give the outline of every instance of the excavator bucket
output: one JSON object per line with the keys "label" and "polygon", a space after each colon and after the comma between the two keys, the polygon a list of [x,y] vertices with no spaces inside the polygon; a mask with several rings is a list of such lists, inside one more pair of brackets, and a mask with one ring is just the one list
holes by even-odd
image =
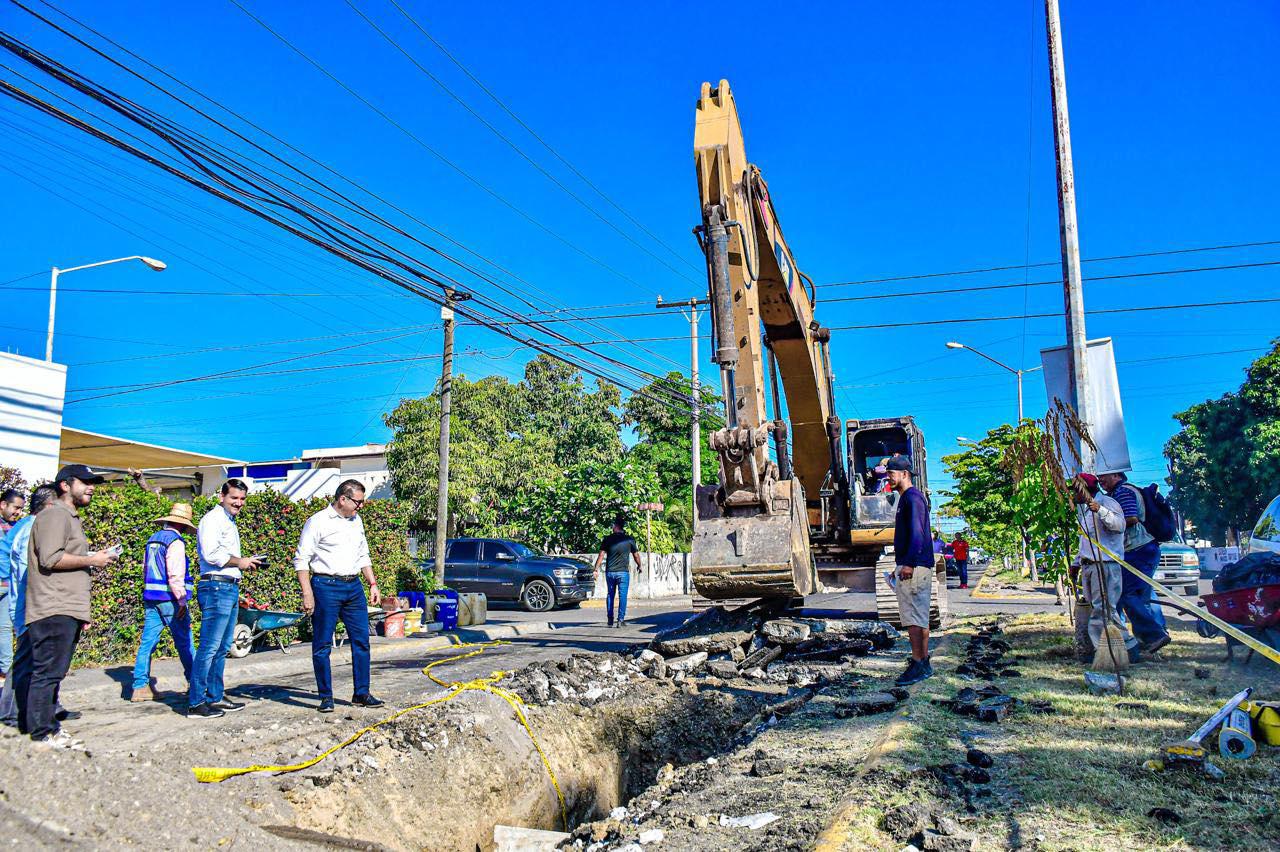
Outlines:
{"label": "excavator bucket", "polygon": [[749,515],[727,515],[711,501],[700,500],[699,517],[696,521],[692,545],[693,560],[692,577],[697,591],[706,598],[713,600],[760,597],[796,598],[811,594],[817,589],[816,573],[809,547],[809,530],[803,490],[797,479],[777,481],[772,499],[772,512]]}

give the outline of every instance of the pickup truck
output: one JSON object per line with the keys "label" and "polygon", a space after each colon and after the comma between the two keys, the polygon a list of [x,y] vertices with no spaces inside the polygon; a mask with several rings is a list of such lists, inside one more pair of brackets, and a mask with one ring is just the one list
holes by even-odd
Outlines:
{"label": "pickup truck", "polygon": [[[526,611],[543,612],[559,607],[576,606],[593,594],[596,572],[591,564],[567,557],[546,555],[527,545],[512,540],[483,538],[448,539],[445,560],[445,585],[455,591],[484,593],[490,601],[518,601]],[[433,569],[429,559],[422,563],[422,569],[428,572]]]}
{"label": "pickup truck", "polygon": [[1200,565],[1198,553],[1195,549],[1178,540],[1160,543],[1160,557],[1154,576],[1156,581],[1174,589],[1181,586],[1185,595],[1195,596],[1199,594]]}

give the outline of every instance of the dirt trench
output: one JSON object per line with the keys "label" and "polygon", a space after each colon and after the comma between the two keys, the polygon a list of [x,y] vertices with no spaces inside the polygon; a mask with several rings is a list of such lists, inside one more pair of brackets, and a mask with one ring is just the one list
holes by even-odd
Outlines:
{"label": "dirt trench", "polygon": [[[437,713],[407,716],[371,734],[304,775],[287,776],[279,786],[294,810],[294,826],[332,836],[371,841],[394,849],[491,849],[494,824],[564,830],[556,796],[544,766],[508,704],[494,695],[466,692]],[[569,828],[603,817],[654,783],[655,776],[668,762],[675,767],[696,763],[741,744],[780,705],[784,711],[800,706],[813,694],[812,689],[774,684],[747,687],[683,688],[662,680],[642,680],[628,686],[621,696],[589,707],[572,701],[528,709],[528,718],[565,796]]]}

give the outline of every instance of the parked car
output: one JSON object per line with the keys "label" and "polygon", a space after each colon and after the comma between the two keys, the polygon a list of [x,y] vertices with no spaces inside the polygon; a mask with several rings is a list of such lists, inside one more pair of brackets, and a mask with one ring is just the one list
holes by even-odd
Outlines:
{"label": "parked car", "polygon": [[[445,560],[445,582],[448,587],[459,592],[484,593],[490,601],[518,601],[526,611],[541,612],[564,606],[576,606],[591,596],[595,586],[595,570],[590,564],[568,557],[548,556],[525,544],[511,540],[480,538],[448,539]],[[431,562],[427,560],[423,570],[432,570]]]}
{"label": "parked car", "polygon": [[1199,594],[1200,566],[1199,555],[1195,549],[1178,540],[1160,543],[1160,557],[1154,576],[1155,580],[1171,587],[1182,586],[1184,594],[1194,596]]}
{"label": "parked car", "polygon": [[1257,552],[1273,552],[1280,553],[1280,495],[1277,495],[1270,503],[1259,518],[1250,536],[1247,546],[1243,550],[1242,555]]}

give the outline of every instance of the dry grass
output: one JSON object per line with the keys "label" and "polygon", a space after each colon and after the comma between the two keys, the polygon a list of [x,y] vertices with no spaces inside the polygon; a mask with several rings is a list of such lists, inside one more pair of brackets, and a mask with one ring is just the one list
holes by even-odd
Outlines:
{"label": "dry grass", "polygon": [[[1152,773],[1141,766],[1164,741],[1185,738],[1230,696],[1249,684],[1264,700],[1280,697],[1280,668],[1256,655],[1251,664],[1226,665],[1224,640],[1204,640],[1186,623],[1171,624],[1175,639],[1158,661],[1133,667],[1126,696],[1091,696],[1084,687],[1082,669],[1071,657],[1070,627],[1062,615],[1032,615],[1010,618],[1003,627],[1024,677],[1002,679],[1000,686],[1021,699],[1049,699],[1057,712],[1038,716],[1022,710],[999,725],[988,725],[931,704],[929,698],[948,698],[969,682],[944,674],[924,683],[911,703],[910,719],[854,796],[861,807],[845,848],[898,848],[875,827],[882,811],[895,804],[925,798],[951,811],[979,836],[982,849],[1104,850],[1119,849],[1264,849],[1280,847],[1280,749],[1263,746],[1250,761],[1227,761],[1216,757],[1216,736],[1211,744],[1215,763],[1228,772],[1224,782],[1183,771]],[[993,754],[992,784],[947,792],[923,767],[963,760],[967,743]],[[935,658],[935,669],[952,672],[978,619],[960,620],[946,649]],[[1146,816],[1153,807],[1168,808],[1181,816],[1181,823],[1166,825]],[[1209,678],[1196,678],[1195,669],[1208,669]]]}

